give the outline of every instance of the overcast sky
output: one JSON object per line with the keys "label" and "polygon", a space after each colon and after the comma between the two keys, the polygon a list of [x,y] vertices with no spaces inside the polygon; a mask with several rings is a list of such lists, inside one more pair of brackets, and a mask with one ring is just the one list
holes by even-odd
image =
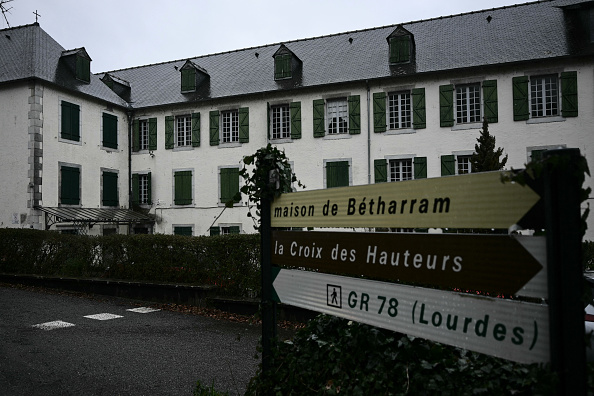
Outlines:
{"label": "overcast sky", "polygon": [[[92,59],[91,70],[96,73],[217,53],[276,43],[445,16],[527,2],[523,0],[291,0],[58,0],[14,0],[4,5],[10,9],[6,16],[11,27],[35,23],[35,10],[40,16],[38,21],[43,29],[66,49],[85,47]],[[0,29],[8,28],[3,17],[0,21]]]}

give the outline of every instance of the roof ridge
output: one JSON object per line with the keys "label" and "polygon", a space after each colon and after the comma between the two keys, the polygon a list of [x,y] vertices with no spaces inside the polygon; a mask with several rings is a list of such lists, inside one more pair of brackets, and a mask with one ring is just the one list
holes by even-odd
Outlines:
{"label": "roof ridge", "polygon": [[440,20],[485,12],[532,5],[537,3],[552,2],[557,0],[535,0],[530,2],[522,3],[467,12],[445,16],[441,16],[437,17],[387,25],[342,32],[310,37],[255,46],[195,56],[143,65],[141,65],[125,68],[106,71],[93,74],[102,74],[136,69],[145,67],[169,64],[184,61],[204,58],[221,55],[253,50],[262,48],[288,44],[320,39],[338,36],[384,29],[391,27],[403,26],[425,22]]}
{"label": "roof ridge", "polygon": [[9,27],[4,29],[0,29],[0,32],[6,32],[6,31],[19,29],[26,28],[34,26],[40,26],[38,22],[33,22],[35,23],[25,25],[21,25],[12,27]]}

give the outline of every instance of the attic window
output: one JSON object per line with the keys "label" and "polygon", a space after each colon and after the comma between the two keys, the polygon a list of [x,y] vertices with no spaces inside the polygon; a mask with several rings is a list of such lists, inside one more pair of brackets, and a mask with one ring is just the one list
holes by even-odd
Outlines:
{"label": "attic window", "polygon": [[407,35],[402,36],[394,36],[389,39],[389,44],[390,56],[389,60],[391,64],[409,62],[411,55],[411,37]]}
{"label": "attic window", "polygon": [[291,58],[291,54],[280,54],[275,56],[275,80],[288,78],[292,78]]}
{"label": "attic window", "polygon": [[79,55],[76,55],[76,78],[85,82],[90,83],[90,59]]}
{"label": "attic window", "polygon": [[196,90],[196,69],[191,67],[181,69],[181,81],[182,89],[181,87],[182,92],[191,92]]}

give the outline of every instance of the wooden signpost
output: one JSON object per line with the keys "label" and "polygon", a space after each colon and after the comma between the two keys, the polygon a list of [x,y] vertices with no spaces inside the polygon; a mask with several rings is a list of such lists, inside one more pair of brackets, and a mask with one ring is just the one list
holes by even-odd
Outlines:
{"label": "wooden signpost", "polygon": [[[263,310],[274,301],[310,309],[524,363],[549,363],[560,376],[559,394],[578,395],[585,393],[585,353],[581,291],[579,171],[575,165],[580,157],[578,149],[548,151],[545,157],[555,156],[554,161],[545,162],[542,197],[527,186],[503,180],[501,172],[496,172],[283,194],[273,202],[262,202],[262,250]],[[535,206],[543,198],[546,218],[546,237],[523,237],[504,235],[447,235],[357,232],[303,232],[272,230],[272,227],[323,227],[492,228],[505,229],[523,222],[528,212],[533,219]],[[270,319],[263,320],[263,345],[266,353],[266,338],[271,332]],[[505,298],[512,296],[537,298],[548,303],[526,302]],[[270,318],[271,313],[263,312],[263,318]]]}

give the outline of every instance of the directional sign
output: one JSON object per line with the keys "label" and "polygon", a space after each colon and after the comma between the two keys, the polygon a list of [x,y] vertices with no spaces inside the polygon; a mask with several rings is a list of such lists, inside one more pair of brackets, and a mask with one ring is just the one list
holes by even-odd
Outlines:
{"label": "directional sign", "polygon": [[271,227],[395,227],[418,228],[436,227],[475,228],[507,228],[517,223],[540,199],[539,195],[528,187],[511,182],[502,182],[502,172],[489,172],[456,176],[337,188],[283,194],[272,203],[271,214]]}
{"label": "directional sign", "polygon": [[[272,264],[284,267],[305,267],[331,273],[367,277],[381,280],[404,282],[451,289],[472,290],[510,295],[517,294],[527,296],[544,298],[548,296],[546,285],[546,272],[543,268],[546,262],[546,243],[544,237],[513,237],[505,235],[479,235],[376,233],[273,231],[272,236]],[[521,289],[540,272],[541,276],[526,288]]]}
{"label": "directional sign", "polygon": [[467,349],[523,363],[543,363],[550,361],[549,348],[548,305],[538,304],[451,292],[303,271],[274,268],[275,276],[273,283],[277,301],[287,304],[341,317]]}

